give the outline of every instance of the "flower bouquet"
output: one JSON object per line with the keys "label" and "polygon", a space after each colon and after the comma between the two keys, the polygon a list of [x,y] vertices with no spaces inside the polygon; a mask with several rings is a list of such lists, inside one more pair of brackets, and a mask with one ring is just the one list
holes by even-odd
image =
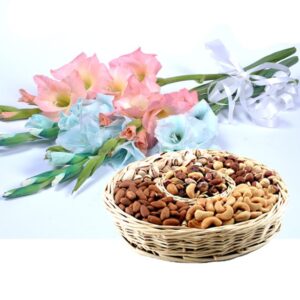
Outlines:
{"label": "flower bouquet", "polygon": [[[10,199],[31,194],[66,181],[77,180],[73,191],[77,191],[88,178],[104,163],[119,167],[157,152],[179,150],[190,148],[206,148],[210,146],[217,132],[217,114],[224,109],[228,109],[228,118],[231,123],[234,113],[235,105],[238,101],[243,109],[255,123],[265,126],[274,126],[274,122],[280,110],[292,108],[297,94],[298,81],[290,76],[289,68],[298,62],[298,57],[294,55],[297,49],[289,48],[273,53],[243,68],[235,60],[220,41],[212,41],[207,46],[224,71],[219,74],[200,74],[184,75],[166,78],[157,77],[161,66],[155,55],[143,53],[140,49],[111,61],[107,66],[99,62],[96,55],[89,57],[82,53],[69,63],[51,72],[53,79],[43,75],[33,76],[37,87],[37,94],[33,95],[22,89],[20,101],[27,103],[30,108],[22,109],[0,105],[0,118],[4,121],[28,119],[26,125],[27,131],[21,133],[0,135],[0,146],[8,147],[28,143],[48,140],[51,145],[47,148],[45,156],[54,169],[26,179],[19,188],[5,192],[3,197]],[[170,93],[162,93],[161,86],[182,81],[195,81],[195,87],[190,90],[184,89]]]}

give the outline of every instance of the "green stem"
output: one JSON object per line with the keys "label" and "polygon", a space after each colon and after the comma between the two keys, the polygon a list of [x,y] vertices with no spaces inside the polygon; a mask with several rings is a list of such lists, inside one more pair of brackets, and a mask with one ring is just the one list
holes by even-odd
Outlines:
{"label": "green stem", "polygon": [[[201,83],[205,81],[216,80],[224,78],[228,76],[227,74],[192,74],[190,75],[183,75],[165,78],[159,78],[157,79],[157,83],[161,86],[177,82],[186,81],[195,81],[199,83]],[[277,62],[282,60],[292,55],[296,52],[296,48],[295,47],[291,47],[291,48],[284,49],[273,53],[262,58],[249,65],[243,69],[248,70],[257,66],[263,63],[270,62]]]}
{"label": "green stem", "polygon": [[166,78],[159,78],[157,79],[157,83],[161,86],[162,86],[173,83],[185,81],[195,81],[199,83],[210,80],[214,80],[226,77],[228,75],[224,74],[191,74],[189,75],[183,75]]}
{"label": "green stem", "polygon": [[17,133],[11,136],[4,135],[2,138],[0,135],[0,146],[14,146],[18,145],[35,141],[39,141],[50,140],[56,139],[57,136],[59,131],[59,128],[55,126],[55,127],[47,129],[42,130],[39,134],[38,136],[30,133],[29,132]]}
{"label": "green stem", "polygon": [[[13,189],[8,191],[4,193],[3,198],[10,199],[31,195],[36,193],[43,189],[50,187],[54,182],[55,179],[60,178],[59,183],[67,181],[77,177],[80,173],[87,159],[78,163],[61,168],[42,173],[36,176],[30,178],[25,181],[29,184],[19,188]],[[61,176],[62,178],[57,177]]]}

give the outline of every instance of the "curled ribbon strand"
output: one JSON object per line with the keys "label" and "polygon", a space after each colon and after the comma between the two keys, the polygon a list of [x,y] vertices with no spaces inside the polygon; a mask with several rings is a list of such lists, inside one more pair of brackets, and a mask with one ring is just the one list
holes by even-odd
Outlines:
{"label": "curled ribbon strand", "polygon": [[[224,79],[219,80],[211,85],[208,92],[208,101],[212,103],[217,103],[226,98],[228,99],[228,121],[232,123],[236,103],[239,99],[241,105],[244,110],[256,124],[269,127],[274,127],[277,116],[280,111],[295,107],[295,100],[298,95],[297,83],[295,79],[291,78],[289,68],[279,63],[265,63],[245,71],[236,60],[229,52],[221,41],[215,40],[206,45],[208,49],[212,51],[212,55],[228,76]],[[277,70],[271,78],[267,78],[263,76],[254,74],[259,71],[268,69]],[[255,86],[264,88],[262,92],[256,97],[253,96]]]}

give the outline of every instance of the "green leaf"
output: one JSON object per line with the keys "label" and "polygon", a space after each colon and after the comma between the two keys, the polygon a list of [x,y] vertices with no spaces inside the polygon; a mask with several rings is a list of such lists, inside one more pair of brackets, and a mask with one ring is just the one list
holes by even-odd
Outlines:
{"label": "green leaf", "polygon": [[49,147],[45,150],[47,151],[52,152],[70,152],[70,151],[61,146],[57,145],[54,145]]}
{"label": "green leaf", "polygon": [[77,191],[88,178],[93,175],[96,170],[101,166],[107,156],[115,149],[118,144],[120,140],[119,138],[112,138],[108,140],[107,140],[102,147],[98,150],[98,154],[97,155],[90,158],[79,175],[78,179],[74,188],[72,192],[73,192]]}
{"label": "green leaf", "polygon": [[35,176],[24,181],[28,181],[29,184],[19,188],[13,189],[4,193],[3,197],[7,199],[11,199],[15,198],[29,195],[34,194],[38,192],[43,189],[50,187],[55,179],[60,175],[64,176],[58,183],[67,181],[77,177],[81,170],[86,160],[82,161],[82,162],[72,165],[58,169],[48,171]]}
{"label": "green leaf", "polygon": [[87,179],[91,176],[92,176],[95,171],[103,162],[106,156],[107,155],[103,153],[101,154],[100,154],[91,158],[86,164],[83,169],[80,173],[75,186],[72,192],[72,193],[78,190]]}
{"label": "green leaf", "polygon": [[17,133],[10,137],[3,137],[2,139],[0,135],[0,146],[13,146],[29,142],[35,141],[41,139],[27,132],[22,132],[24,133]]}
{"label": "green leaf", "polygon": [[297,50],[295,47],[291,47],[291,48],[284,49],[273,53],[264,57],[249,65],[244,68],[246,70],[252,69],[253,68],[264,63],[269,62],[277,62],[282,60],[294,54]]}
{"label": "green leaf", "polygon": [[142,122],[141,119],[135,119],[133,120],[126,125],[129,126],[134,126],[138,129],[142,126]]}
{"label": "green leaf", "polygon": [[26,186],[14,189],[11,190],[4,193],[3,196],[4,198],[9,199],[31,195],[36,193],[43,189],[51,184],[51,181],[47,181],[49,182],[45,182],[38,184],[33,184]]}

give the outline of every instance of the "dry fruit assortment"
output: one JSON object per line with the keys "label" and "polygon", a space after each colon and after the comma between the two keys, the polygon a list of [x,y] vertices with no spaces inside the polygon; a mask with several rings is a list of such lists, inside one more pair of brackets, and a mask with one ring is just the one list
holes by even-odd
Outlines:
{"label": "dry fruit assortment", "polygon": [[[126,213],[140,220],[158,225],[173,226],[184,226],[204,229],[215,226],[228,225],[254,219],[271,210],[278,200],[279,192],[277,177],[272,171],[263,168],[252,161],[241,159],[232,155],[216,156],[202,156],[198,154],[199,158],[192,159],[188,164],[180,166],[178,162],[171,164],[156,166],[155,164],[138,170],[130,170],[123,180],[117,182],[114,192],[115,204]],[[229,184],[226,176],[231,178],[234,183],[234,188],[229,190]],[[194,203],[188,202],[187,199],[194,199]]]}
{"label": "dry fruit assortment", "polygon": [[213,170],[202,166],[198,163],[187,166],[183,166],[175,170],[171,170],[166,173],[164,179],[165,177],[164,185],[166,189],[169,193],[173,195],[177,195],[181,197],[189,198],[210,197],[223,192],[228,188],[227,183],[224,178],[221,174]]}

